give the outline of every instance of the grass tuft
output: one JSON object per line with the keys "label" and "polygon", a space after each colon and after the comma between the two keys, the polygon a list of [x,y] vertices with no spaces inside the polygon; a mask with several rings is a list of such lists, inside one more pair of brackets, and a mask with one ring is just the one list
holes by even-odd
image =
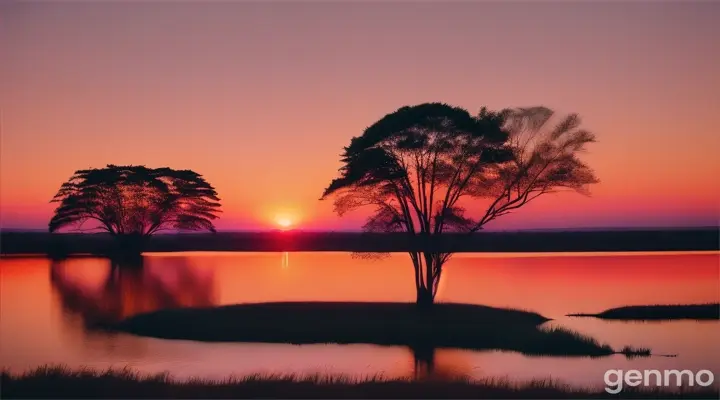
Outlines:
{"label": "grass tuft", "polygon": [[651,356],[651,349],[643,347],[624,346],[618,353],[624,355],[629,358],[642,357],[647,357]]}

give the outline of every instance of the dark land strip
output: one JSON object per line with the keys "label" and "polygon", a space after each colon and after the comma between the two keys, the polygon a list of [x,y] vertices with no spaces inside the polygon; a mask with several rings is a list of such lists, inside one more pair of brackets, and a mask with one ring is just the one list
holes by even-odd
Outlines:
{"label": "dark land strip", "polygon": [[[150,252],[203,251],[335,251],[358,252],[402,252],[421,249],[451,252],[593,252],[678,251],[720,251],[720,231],[716,228],[682,230],[649,230],[532,232],[482,232],[474,234],[445,234],[431,241],[417,237],[413,239],[406,234],[378,234],[343,232],[307,232],[299,231],[277,232],[236,232],[169,234],[152,236],[144,250]],[[112,253],[114,242],[108,234],[52,234],[40,232],[0,232],[0,254],[6,255],[21,254],[45,254],[53,256],[76,254],[106,255]]]}
{"label": "dark land strip", "polygon": [[569,314],[566,316],[581,317],[592,317],[610,320],[641,320],[639,321],[688,319],[695,320],[720,320],[720,303],[710,303],[706,304],[666,305],[650,305],[628,306],[609,309],[596,314],[584,313]]}
{"label": "dark land strip", "polygon": [[548,328],[541,325],[549,319],[533,312],[464,304],[438,303],[428,310],[419,309],[413,303],[313,302],[288,302],[233,305],[216,307],[171,309],[133,316],[120,322],[104,325],[97,328],[159,338],[219,342],[253,342],[303,344],[321,343],[395,345],[407,346],[418,351],[437,348],[488,349],[515,351],[527,355],[582,356],[598,357],[621,353],[630,356],[650,356],[650,350],[628,346],[622,351],[616,351],[592,338],[563,328]]}

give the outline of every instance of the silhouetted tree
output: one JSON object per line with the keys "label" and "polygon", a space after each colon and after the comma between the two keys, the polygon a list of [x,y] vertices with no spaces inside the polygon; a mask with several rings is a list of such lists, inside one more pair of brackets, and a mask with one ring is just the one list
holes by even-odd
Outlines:
{"label": "silhouetted tree", "polygon": [[216,191],[201,175],[189,170],[176,170],[169,168],[160,168],[154,169],[141,166],[121,166],[109,165],[105,168],[99,169],[78,170],[68,181],[63,184],[51,202],[60,202],[49,224],[49,231],[54,232],[61,228],[75,225],[80,227],[90,220],[95,224],[89,230],[103,230],[118,238],[120,243],[131,243],[135,246],[151,235],[162,230],[208,230],[215,233],[213,222],[218,216],[220,206]]}
{"label": "silhouetted tree", "polygon": [[[422,243],[421,251],[410,251],[415,273],[418,306],[433,305],[445,263],[452,255],[433,246],[437,237],[445,232],[476,232],[489,222],[518,208],[544,194],[566,189],[588,194],[587,185],[598,182],[590,168],[575,156],[596,139],[593,134],[580,128],[580,118],[575,114],[559,117],[550,109],[543,107],[509,109],[494,113],[483,107],[475,117],[464,109],[439,103],[429,103],[403,108],[387,115],[365,130],[361,136],[353,138],[343,154],[339,178],[333,180],[321,197],[335,196],[334,208],[339,215],[364,206],[375,206],[375,211],[364,226],[364,230],[378,232],[407,232],[417,242]],[[489,203],[474,219],[465,209],[483,199]]]}

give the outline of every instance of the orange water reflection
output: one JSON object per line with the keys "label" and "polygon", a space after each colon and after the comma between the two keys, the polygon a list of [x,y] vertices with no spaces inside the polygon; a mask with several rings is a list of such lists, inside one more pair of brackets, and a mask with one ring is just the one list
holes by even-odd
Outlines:
{"label": "orange water reflection", "polygon": [[94,259],[86,259],[67,261],[53,261],[50,266],[50,279],[55,293],[59,298],[59,303],[66,313],[79,315],[87,325],[117,321],[137,314],[171,308],[211,306],[215,304],[213,274],[199,274],[184,257],[176,260],[172,268],[167,268],[159,271],[151,265],[126,267],[112,264],[108,260]]}
{"label": "orange water reflection", "polygon": [[650,368],[710,369],[720,376],[720,346],[714,338],[720,336],[720,323],[683,321],[660,323],[627,323],[563,317],[567,312],[596,312],[610,307],[631,304],[720,302],[720,253],[659,255],[621,255],[503,256],[459,255],[449,263],[439,295],[440,301],[464,302],[530,309],[557,320],[551,322],[583,332],[615,346],[632,345],[651,347],[655,352],[679,355],[673,358],[626,359],[620,356],[597,359],[530,357],[504,352],[477,352],[443,349],[432,352],[365,345],[322,345],[302,346],[244,343],[203,343],[159,340],[123,335],[106,335],[87,328],[94,324],[160,308],[270,301],[316,300],[351,301],[413,301],[412,266],[401,253],[382,260],[353,259],[346,253],[198,253],[146,256],[141,270],[114,269],[106,259],[80,258],[59,262],[38,258],[0,259],[0,351],[3,368],[24,369],[46,363],[99,366],[126,365],[148,372],[168,370],[176,375],[217,377],[254,372],[330,372],[369,375],[440,377],[452,375],[505,376],[522,379],[549,376],[584,385],[600,382],[604,371],[610,368]]}

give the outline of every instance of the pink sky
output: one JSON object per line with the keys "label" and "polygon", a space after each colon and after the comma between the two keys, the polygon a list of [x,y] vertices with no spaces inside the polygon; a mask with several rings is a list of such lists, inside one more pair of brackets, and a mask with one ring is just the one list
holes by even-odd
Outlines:
{"label": "pink sky", "polygon": [[324,188],[336,174],[342,147],[380,117],[402,106],[440,100],[476,112],[483,104],[494,109],[515,106],[545,105],[563,112],[577,112],[599,140],[585,157],[601,180],[590,198],[570,194],[548,197],[488,226],[497,229],[580,227],[717,225],[720,218],[720,137],[717,130],[720,125],[720,2],[465,2],[461,3],[259,2],[164,3],[156,2],[1,2],[0,7],[0,108],[2,112],[0,160],[0,226],[7,228],[45,228],[54,207],[48,203],[61,184],[78,169],[119,163],[192,169],[204,175],[219,191],[224,210],[219,229],[272,229],[278,217],[285,216],[301,229],[353,229],[360,226],[363,214],[340,218],[332,213],[331,202],[317,201]]}

